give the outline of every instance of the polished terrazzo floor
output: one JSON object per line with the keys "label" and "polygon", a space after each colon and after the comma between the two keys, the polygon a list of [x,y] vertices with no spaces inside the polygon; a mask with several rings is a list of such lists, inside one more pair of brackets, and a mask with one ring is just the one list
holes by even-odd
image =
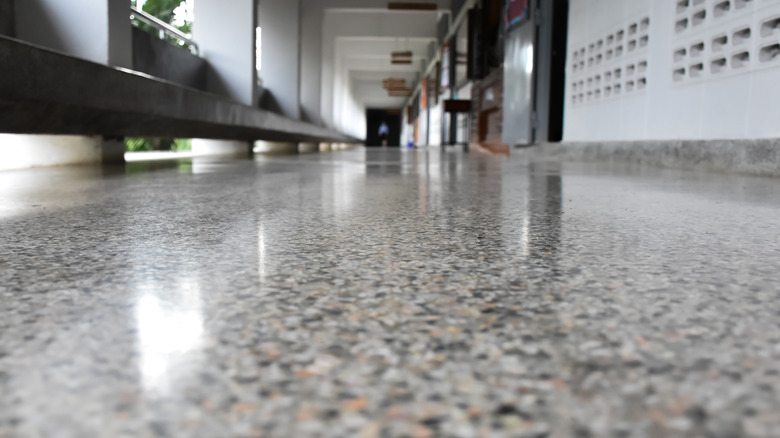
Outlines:
{"label": "polished terrazzo floor", "polygon": [[778,437],[780,427],[780,180],[590,164],[530,162],[517,153],[510,158],[444,150],[357,150],[240,161],[201,159],[164,163],[136,163],[120,169],[67,168],[0,173],[0,437],[731,437]]}

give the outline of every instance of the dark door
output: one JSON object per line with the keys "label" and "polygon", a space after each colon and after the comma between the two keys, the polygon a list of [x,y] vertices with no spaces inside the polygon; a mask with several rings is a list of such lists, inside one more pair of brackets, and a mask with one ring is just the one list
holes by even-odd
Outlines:
{"label": "dark door", "polygon": [[381,146],[382,144],[379,135],[379,129],[383,121],[388,125],[390,134],[388,140],[388,146],[398,147],[400,144],[401,122],[401,116],[398,111],[394,110],[378,109],[368,109],[366,112],[367,125],[366,140],[366,146]]}
{"label": "dark door", "polygon": [[566,43],[567,38],[568,0],[508,0],[508,10],[519,17],[514,25],[509,25],[505,38],[503,125],[503,142],[507,144],[526,145],[543,142],[556,142],[562,140],[564,103]]}
{"label": "dark door", "polygon": [[535,89],[536,55],[536,35],[537,31],[534,19],[529,17],[524,23],[508,32],[506,36],[504,71],[503,120],[502,140],[504,144],[527,145],[532,144],[534,140],[533,126]]}

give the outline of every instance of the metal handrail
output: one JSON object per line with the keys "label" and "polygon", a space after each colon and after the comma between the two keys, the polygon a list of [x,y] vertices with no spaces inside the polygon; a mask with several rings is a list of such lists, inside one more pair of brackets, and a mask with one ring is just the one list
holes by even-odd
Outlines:
{"label": "metal handrail", "polygon": [[184,42],[190,46],[194,54],[198,54],[198,46],[191,37],[172,26],[153,16],[141,10],[131,7],[131,12],[130,19],[136,19],[149,25],[156,29],[160,32],[160,37],[162,40],[165,34]]}

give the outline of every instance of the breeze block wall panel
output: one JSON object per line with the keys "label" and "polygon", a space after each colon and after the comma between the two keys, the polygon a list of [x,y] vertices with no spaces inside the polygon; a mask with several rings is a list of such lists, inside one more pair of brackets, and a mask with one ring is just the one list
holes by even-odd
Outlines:
{"label": "breeze block wall panel", "polygon": [[564,137],[566,141],[612,141],[702,139],[775,138],[780,137],[780,62],[780,0],[662,0],[650,2],[643,0],[571,0],[567,66],[567,92]]}

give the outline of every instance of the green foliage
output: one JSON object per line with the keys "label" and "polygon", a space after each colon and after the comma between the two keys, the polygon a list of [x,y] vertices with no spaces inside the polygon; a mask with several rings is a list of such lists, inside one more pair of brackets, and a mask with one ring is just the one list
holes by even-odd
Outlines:
{"label": "green foliage", "polygon": [[153,150],[150,143],[147,139],[143,138],[125,138],[126,150],[128,152],[140,152],[149,151]]}
{"label": "green foliage", "polygon": [[175,139],[173,144],[171,148],[172,151],[191,151],[192,149],[192,139]]}
{"label": "green foliage", "polygon": [[150,138],[144,138],[128,137],[125,141],[127,152],[165,151],[173,151],[178,152],[191,150],[191,139]]}
{"label": "green foliage", "polygon": [[[173,22],[175,18],[174,10],[186,2],[183,0],[147,0],[142,8],[143,11],[167,23],[172,25],[187,35],[192,33],[192,22],[186,20],[182,26],[175,26]],[[158,30],[138,20],[134,20],[133,24],[141,29],[158,36]],[[165,40],[173,44],[189,48],[189,46],[175,38],[166,35]],[[131,0],[132,7],[137,7],[137,0]]]}
{"label": "green foliage", "polygon": [[143,11],[148,13],[167,23],[172,24],[174,17],[174,10],[182,4],[183,0],[147,0],[143,7]]}

